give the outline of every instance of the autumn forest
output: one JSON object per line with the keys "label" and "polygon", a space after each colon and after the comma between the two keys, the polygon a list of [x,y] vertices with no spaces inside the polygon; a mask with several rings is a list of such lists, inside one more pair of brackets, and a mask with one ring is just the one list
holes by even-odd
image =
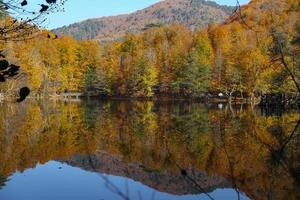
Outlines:
{"label": "autumn forest", "polygon": [[[62,35],[57,38],[55,34],[45,30],[36,37],[29,40],[16,42],[1,42],[1,48],[10,62],[20,65],[23,75],[21,79],[22,84],[28,84],[33,94],[40,97],[54,97],[63,92],[82,92],[88,94],[115,97],[185,97],[199,98],[222,93],[229,99],[233,97],[247,98],[253,101],[265,94],[274,93],[293,95],[299,92],[300,34],[299,14],[300,10],[299,0],[273,1],[253,1],[237,10],[231,17],[221,24],[212,23],[206,28],[192,31],[179,24],[168,26],[153,24],[145,27],[143,32],[135,34],[127,33],[123,39],[109,43],[100,43],[96,41],[88,40],[78,41],[71,37]],[[13,91],[21,80],[15,80],[1,85],[1,91]]]}

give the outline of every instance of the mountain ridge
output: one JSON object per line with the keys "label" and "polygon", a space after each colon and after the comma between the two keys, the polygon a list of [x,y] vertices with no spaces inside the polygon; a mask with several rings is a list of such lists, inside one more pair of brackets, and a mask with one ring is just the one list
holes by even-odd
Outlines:
{"label": "mountain ridge", "polygon": [[234,7],[230,6],[225,6],[217,4],[216,2],[203,0],[164,0],[145,8],[129,14],[122,14],[114,16],[108,16],[97,18],[93,18],[52,30],[59,35],[69,35],[79,40],[86,39],[95,39],[101,41],[111,41],[122,37],[127,32],[137,33],[143,30],[149,24],[167,25],[176,24],[182,24],[186,27],[192,30],[205,27],[212,22],[220,23],[230,16]]}
{"label": "mountain ridge", "polygon": [[[186,180],[184,176],[182,176],[180,172],[171,171],[167,169],[149,169],[145,166],[140,163],[129,163],[123,160],[123,157],[120,155],[116,155],[103,151],[97,151],[95,154],[87,156],[77,154],[68,159],[59,161],[74,167],[80,168],[86,171],[94,172],[102,174],[108,174],[122,177],[126,177],[139,182],[152,188],[158,191],[163,192],[174,195],[185,195],[192,194],[194,195],[203,193],[196,188],[192,186],[190,182]],[[210,176],[207,172],[199,170],[195,168],[190,168],[192,169],[187,169],[189,174],[193,174],[193,177],[202,181],[198,183],[205,192],[211,192],[218,188],[231,188],[232,186],[230,180],[228,181],[225,177],[215,174]]]}

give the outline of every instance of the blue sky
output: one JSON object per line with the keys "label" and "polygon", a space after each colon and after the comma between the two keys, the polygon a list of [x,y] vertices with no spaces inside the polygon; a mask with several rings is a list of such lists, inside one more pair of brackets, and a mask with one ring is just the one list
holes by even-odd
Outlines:
{"label": "blue sky", "polygon": [[[64,7],[66,12],[60,13],[51,14],[47,22],[45,22],[44,26],[51,29],[54,28],[91,18],[129,13],[133,12],[137,10],[142,9],[148,6],[160,1],[161,0],[84,0],[86,1],[80,0],[68,0]],[[224,5],[236,5],[236,0],[216,0],[217,3]],[[240,4],[245,4],[249,2],[249,0],[240,0]],[[31,0],[30,2],[32,5],[35,1],[38,2],[42,2],[38,0]]]}

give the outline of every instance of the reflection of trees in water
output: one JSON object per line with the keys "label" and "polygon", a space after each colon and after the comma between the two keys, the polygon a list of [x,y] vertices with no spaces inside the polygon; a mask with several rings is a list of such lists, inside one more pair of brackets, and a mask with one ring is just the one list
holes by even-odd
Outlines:
{"label": "reflection of trees in water", "polygon": [[9,180],[7,176],[4,176],[0,175],[0,190],[4,187],[6,186],[6,182],[8,182],[8,180]]}
{"label": "reflection of trees in water", "polygon": [[99,101],[95,100],[93,101],[87,101],[82,103],[84,104],[82,108],[83,117],[83,121],[87,126],[87,127],[92,129],[95,128],[97,121],[98,117],[99,119],[101,115],[101,108],[102,110],[101,104]]}
{"label": "reflection of trees in water", "polygon": [[49,103],[46,108],[43,104],[33,103],[26,105],[26,109],[22,115],[13,109],[9,118],[4,118],[3,113],[0,114],[0,121],[9,119],[8,124],[14,124],[15,130],[14,135],[7,137],[7,127],[0,126],[1,149],[0,162],[5,164],[0,167],[0,173],[7,174],[13,172],[17,169],[21,171],[29,167],[33,167],[37,162],[44,162],[54,159],[63,159],[78,153],[83,154],[95,154],[99,151],[105,151],[115,155],[121,155],[124,163],[137,163],[149,170],[174,174],[182,174],[189,181],[197,187],[201,193],[206,192],[200,189],[202,180],[190,173],[189,169],[195,168],[200,171],[205,171],[211,176],[216,174],[227,178],[237,190],[237,199],[240,191],[246,192],[252,198],[264,197],[281,198],[290,195],[297,196],[299,165],[299,129],[297,123],[300,115],[296,112],[281,113],[281,116],[272,115],[262,116],[259,111],[246,106],[231,107],[226,106],[221,110],[213,108],[209,109],[204,105],[184,103],[169,103],[137,102],[133,101],[95,103],[90,102],[79,104]]}
{"label": "reflection of trees in water", "polygon": [[[235,190],[237,194],[237,199],[239,200],[240,198],[240,193],[237,187],[238,187],[237,184],[234,174],[234,166],[235,168],[234,161],[234,156],[232,159],[232,155],[228,152],[226,145],[226,141],[225,137],[224,125],[223,125],[221,120],[220,119],[218,126],[219,124],[219,130],[218,130],[220,135],[221,141],[220,147],[219,148],[223,149],[224,153],[225,153],[226,157],[229,167],[229,172],[232,183],[232,186]],[[233,113],[232,109],[231,107],[231,110]]]}
{"label": "reflection of trees in water", "polygon": [[[219,129],[215,126],[216,135],[220,135],[219,149],[224,152],[224,154],[228,161],[228,176],[232,178],[233,185],[245,191],[249,190],[249,186],[254,185],[261,190],[253,190],[252,193],[246,192],[249,196],[255,199],[259,198],[274,199],[281,199],[285,197],[300,197],[296,190],[299,190],[298,177],[294,172],[298,170],[289,167],[299,161],[299,157],[293,160],[287,158],[291,155],[283,150],[288,147],[291,149],[299,149],[299,145],[294,145],[292,140],[300,142],[296,137],[299,133],[298,127],[299,125],[299,113],[289,114],[282,114],[282,116],[273,116],[263,117],[255,114],[252,109],[251,112],[241,113],[238,115],[226,115],[226,112],[220,113],[216,122],[219,123]],[[241,169],[244,169],[243,174],[240,173]],[[281,132],[275,135],[274,131]],[[244,154],[245,158],[239,157]],[[241,153],[236,152],[240,149]],[[252,172],[260,172],[255,174]],[[243,165],[240,164],[246,161]],[[258,161],[260,163],[254,163]],[[257,168],[261,168],[259,171]],[[273,164],[278,163],[278,165]]]}

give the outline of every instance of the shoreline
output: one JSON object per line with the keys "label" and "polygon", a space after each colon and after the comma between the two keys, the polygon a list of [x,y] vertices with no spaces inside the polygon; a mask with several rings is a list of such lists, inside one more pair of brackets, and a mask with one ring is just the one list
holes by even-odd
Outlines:
{"label": "shoreline", "polygon": [[[53,100],[73,102],[79,101],[92,100],[97,100],[130,101],[148,101],[171,102],[188,102],[192,103],[215,104],[227,104],[236,105],[247,104],[256,106],[265,107],[287,108],[294,107],[300,110],[300,95],[282,94],[267,94],[257,97],[252,98],[248,97],[240,98],[242,97],[229,97],[225,96],[219,97],[215,95],[208,95],[200,97],[181,96],[171,95],[155,95],[151,97],[118,96],[116,95],[112,96],[104,95],[100,95],[92,94],[94,95],[89,95],[85,93],[77,92],[72,93],[65,93],[50,95],[47,98],[40,95],[32,94],[27,97],[28,99],[41,100]],[[1,94],[0,102],[13,102],[18,98],[15,96],[6,95],[2,93]]]}

